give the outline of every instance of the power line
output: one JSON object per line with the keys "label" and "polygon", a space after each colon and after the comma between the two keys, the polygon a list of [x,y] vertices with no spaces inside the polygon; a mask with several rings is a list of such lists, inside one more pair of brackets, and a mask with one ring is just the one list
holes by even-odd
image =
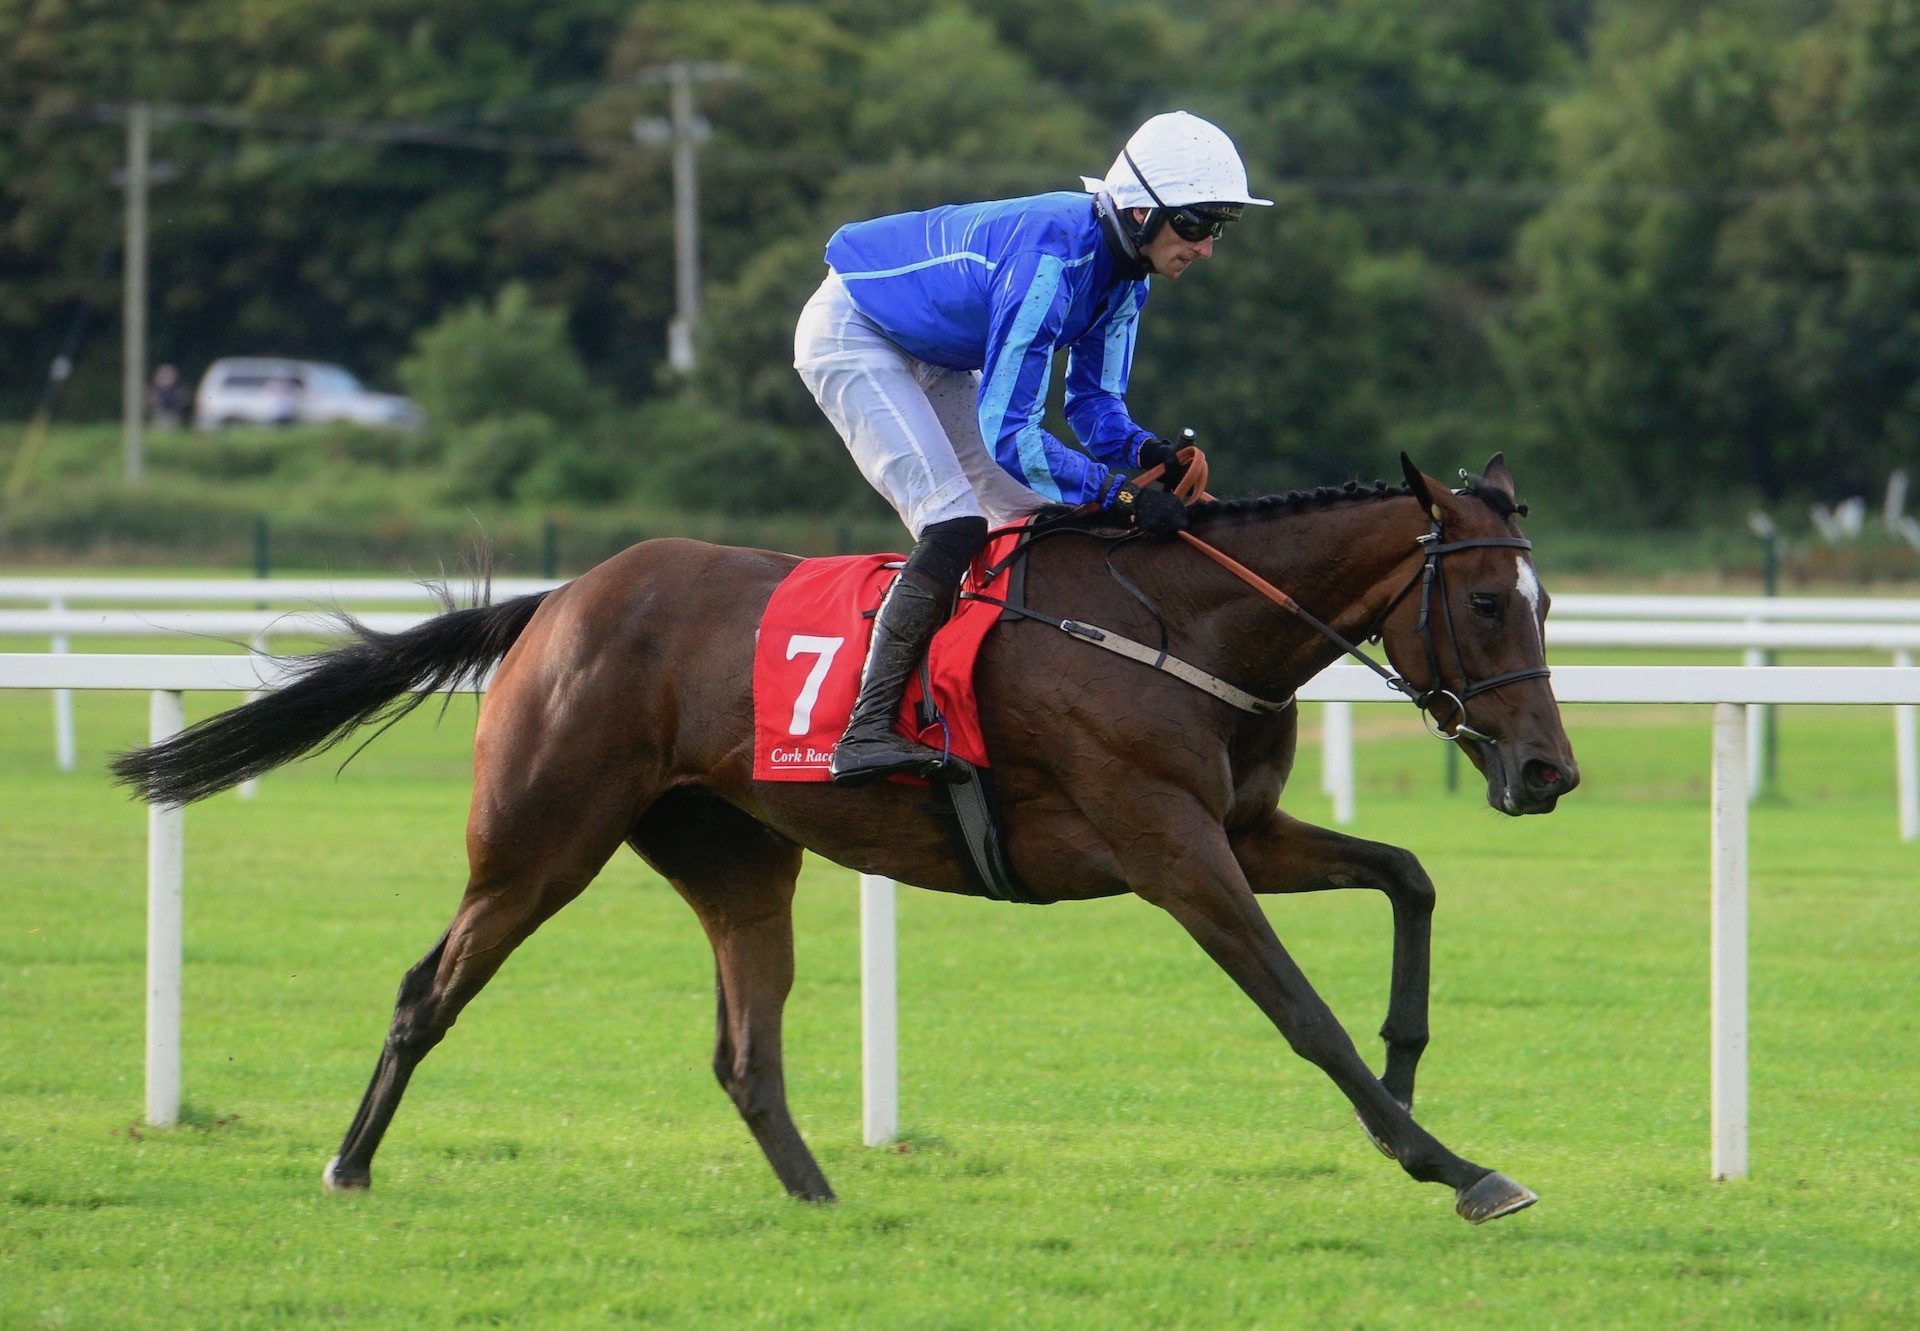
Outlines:
{"label": "power line", "polygon": [[[174,124],[344,142],[423,147],[497,154],[520,154],[581,160],[610,156],[635,156],[641,151],[628,139],[514,133],[453,127],[421,121],[371,121],[247,111],[215,106],[154,103],[151,112],[156,129]],[[16,124],[43,123],[125,124],[131,113],[129,107],[111,102],[52,111],[0,111],[0,120]]]}
{"label": "power line", "polygon": [[[1272,188],[1330,200],[1401,202],[1455,200],[1541,207],[1568,197],[1603,203],[1744,205],[1765,202],[1859,206],[1920,206],[1920,187],[1741,183],[1689,185],[1626,181],[1605,183],[1477,178],[1437,179],[1387,175],[1357,176],[1282,175],[1272,179]],[[157,104],[152,111],[156,130],[170,123],[318,140],[502,155],[525,155],[584,162],[621,159],[653,161],[660,157],[659,146],[624,137],[541,135],[460,128],[420,121],[376,121],[264,113],[201,105]],[[717,139],[702,144],[703,156],[720,169],[776,170],[825,178],[848,172],[867,172],[913,179],[945,179],[964,172],[985,187],[1045,188],[1054,182],[1071,189],[1070,178],[1050,165],[967,162],[919,158],[867,159],[832,153],[758,149]],[[129,113],[124,105],[99,103],[56,111],[0,110],[0,123],[125,123]]]}

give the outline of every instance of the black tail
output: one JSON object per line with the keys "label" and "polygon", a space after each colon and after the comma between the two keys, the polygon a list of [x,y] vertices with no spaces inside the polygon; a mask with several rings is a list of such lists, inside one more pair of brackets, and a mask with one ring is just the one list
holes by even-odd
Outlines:
{"label": "black tail", "polygon": [[390,724],[417,707],[433,690],[478,684],[485,671],[507,653],[548,593],[542,592],[493,605],[450,611],[399,633],[374,632],[347,614],[340,617],[354,638],[345,645],[297,660],[293,682],[255,700],[195,724],[160,744],[123,753],[109,764],[115,779],[152,804],[185,804],[200,800],[301,756],[329,749],[355,730],[378,718]]}

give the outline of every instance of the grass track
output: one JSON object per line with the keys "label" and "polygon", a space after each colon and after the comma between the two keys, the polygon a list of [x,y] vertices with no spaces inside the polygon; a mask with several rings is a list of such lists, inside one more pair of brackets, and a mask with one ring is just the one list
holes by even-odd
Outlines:
{"label": "grass track", "polygon": [[[1540,1191],[1534,1210],[1476,1231],[1453,1218],[1445,1190],[1411,1182],[1368,1147],[1345,1104],[1166,918],[1133,900],[1033,909],[902,893],[904,1145],[878,1153],[859,1146],[856,902],[849,873],[813,863],[799,899],[799,972],[787,1032],[790,1095],[842,1204],[810,1209],[786,1201],[710,1075],[711,961],[689,911],[628,856],[518,954],[417,1076],[364,1197],[325,1197],[317,1182],[370,1072],[400,975],[443,928],[459,889],[471,705],[390,732],[337,780],[325,759],[269,778],[252,804],[225,795],[189,813],[185,1126],[141,1129],[144,817],[98,777],[102,756],[144,733],[144,698],[82,696],[82,773],[53,773],[46,695],[0,692],[0,1326],[1447,1326],[1899,1326],[1920,1323],[1914,973],[1918,850],[1895,840],[1889,728],[1884,710],[1789,711],[1782,746],[1785,795],[1754,810],[1752,1180],[1716,1186],[1707,1176],[1707,725],[1705,711],[1569,709],[1588,784],[1554,817],[1513,822],[1439,786],[1439,758],[1394,712],[1362,710],[1360,832],[1415,848],[1439,883],[1432,1047],[1422,1070],[1420,1116],[1444,1141]],[[1385,995],[1390,930],[1377,897],[1268,898],[1276,927],[1371,1058]],[[1289,807],[1325,817],[1309,753]]]}

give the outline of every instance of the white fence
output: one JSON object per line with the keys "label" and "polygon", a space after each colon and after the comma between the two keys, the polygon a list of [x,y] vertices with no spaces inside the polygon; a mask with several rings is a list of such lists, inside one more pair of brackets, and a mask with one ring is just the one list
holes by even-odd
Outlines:
{"label": "white fence", "polygon": [[[0,578],[0,602],[30,602],[43,607],[88,602],[217,604],[336,603],[343,605],[424,604],[432,598],[420,583],[399,579],[146,579],[63,577]],[[1626,595],[1571,593],[1554,596],[1553,613],[1556,621],[1575,619],[1800,622],[1866,621],[1920,623],[1920,598],[1763,597],[1711,595]],[[506,578],[491,583],[495,598],[518,596],[560,585],[555,579]],[[450,581],[457,592],[461,584],[457,576]]]}
{"label": "white fence", "polygon": [[1872,621],[1920,623],[1920,598],[1758,597],[1754,596],[1567,594],[1553,597],[1552,612],[1554,619],[1667,619],[1697,621],[1811,622]]}
{"label": "white fence", "polygon": [[[437,603],[433,594],[420,582],[389,578],[373,579],[274,578],[264,579],[157,579],[61,577],[47,578],[0,578],[0,602],[31,602],[50,609],[63,604],[94,602],[216,604],[246,605],[295,603],[307,606],[337,603],[341,605],[409,604],[421,606]],[[496,578],[490,585],[497,600],[558,587],[557,579]],[[458,574],[449,576],[449,585],[457,594],[463,585]]]}
{"label": "white fence", "polygon": [[[1563,702],[1714,704],[1711,971],[1712,1175],[1723,1179],[1747,1174],[1746,729],[1741,712],[1752,704],[1920,704],[1920,669],[1870,667],[1566,667],[1556,675],[1556,693]],[[150,739],[158,743],[183,725],[182,692],[198,690],[245,691],[273,687],[281,673],[270,661],[246,656],[0,654],[0,688],[141,689],[152,692]],[[158,806],[149,812],[149,918],[146,1112],[150,1123],[176,1122],[179,1107],[181,947],[185,877],[182,809]],[[866,1096],[864,1132],[870,1144],[889,1140],[898,1132],[893,885],[863,878],[863,1048]],[[1382,683],[1358,666],[1339,666],[1325,672],[1302,690],[1302,699],[1324,702],[1385,701]]]}
{"label": "white fence", "polygon": [[[1553,647],[1741,649],[1748,665],[1762,665],[1764,652],[1787,650],[1890,652],[1896,666],[1910,666],[1920,643],[1920,599],[1829,598],[1573,594],[1556,599],[1549,635]],[[0,635],[47,635],[55,652],[67,652],[73,636],[129,636],[169,631],[246,640],[263,650],[270,637],[327,635],[334,629],[315,611],[70,610],[69,604],[86,602],[315,605],[433,604],[433,596],[422,584],[389,579],[174,579],[0,578],[0,601],[33,601],[48,607],[45,611],[0,610]],[[1323,732],[1322,786],[1332,799],[1335,823],[1352,823],[1356,804],[1350,707],[1337,700],[1327,707]],[[1920,741],[1914,708],[1894,708],[1897,827],[1902,840],[1920,840]],[[53,698],[56,763],[72,771],[75,747],[71,694],[59,688]],[[550,580],[502,579],[491,586],[496,598],[512,597],[560,585]],[[368,625],[386,632],[406,627],[424,616],[417,611],[361,614]],[[1759,749],[1765,709],[1749,714],[1749,747]],[[1759,767],[1751,766],[1748,795],[1758,793]]]}

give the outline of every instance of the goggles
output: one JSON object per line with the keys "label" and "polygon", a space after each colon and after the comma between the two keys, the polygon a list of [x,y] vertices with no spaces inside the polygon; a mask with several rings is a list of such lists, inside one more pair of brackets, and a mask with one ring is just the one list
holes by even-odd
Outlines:
{"label": "goggles", "polygon": [[1209,238],[1218,239],[1223,235],[1227,224],[1238,219],[1243,211],[1243,205],[1218,203],[1191,204],[1171,209],[1158,195],[1128,151],[1123,148],[1122,155],[1138,181],[1158,208],[1165,214],[1167,223],[1179,238],[1189,243],[1198,243]]}
{"label": "goggles", "polygon": [[1220,239],[1228,224],[1238,219],[1243,209],[1238,205],[1198,205],[1170,210],[1167,214],[1167,223],[1181,240],[1191,243],[1197,243],[1207,238]]}

